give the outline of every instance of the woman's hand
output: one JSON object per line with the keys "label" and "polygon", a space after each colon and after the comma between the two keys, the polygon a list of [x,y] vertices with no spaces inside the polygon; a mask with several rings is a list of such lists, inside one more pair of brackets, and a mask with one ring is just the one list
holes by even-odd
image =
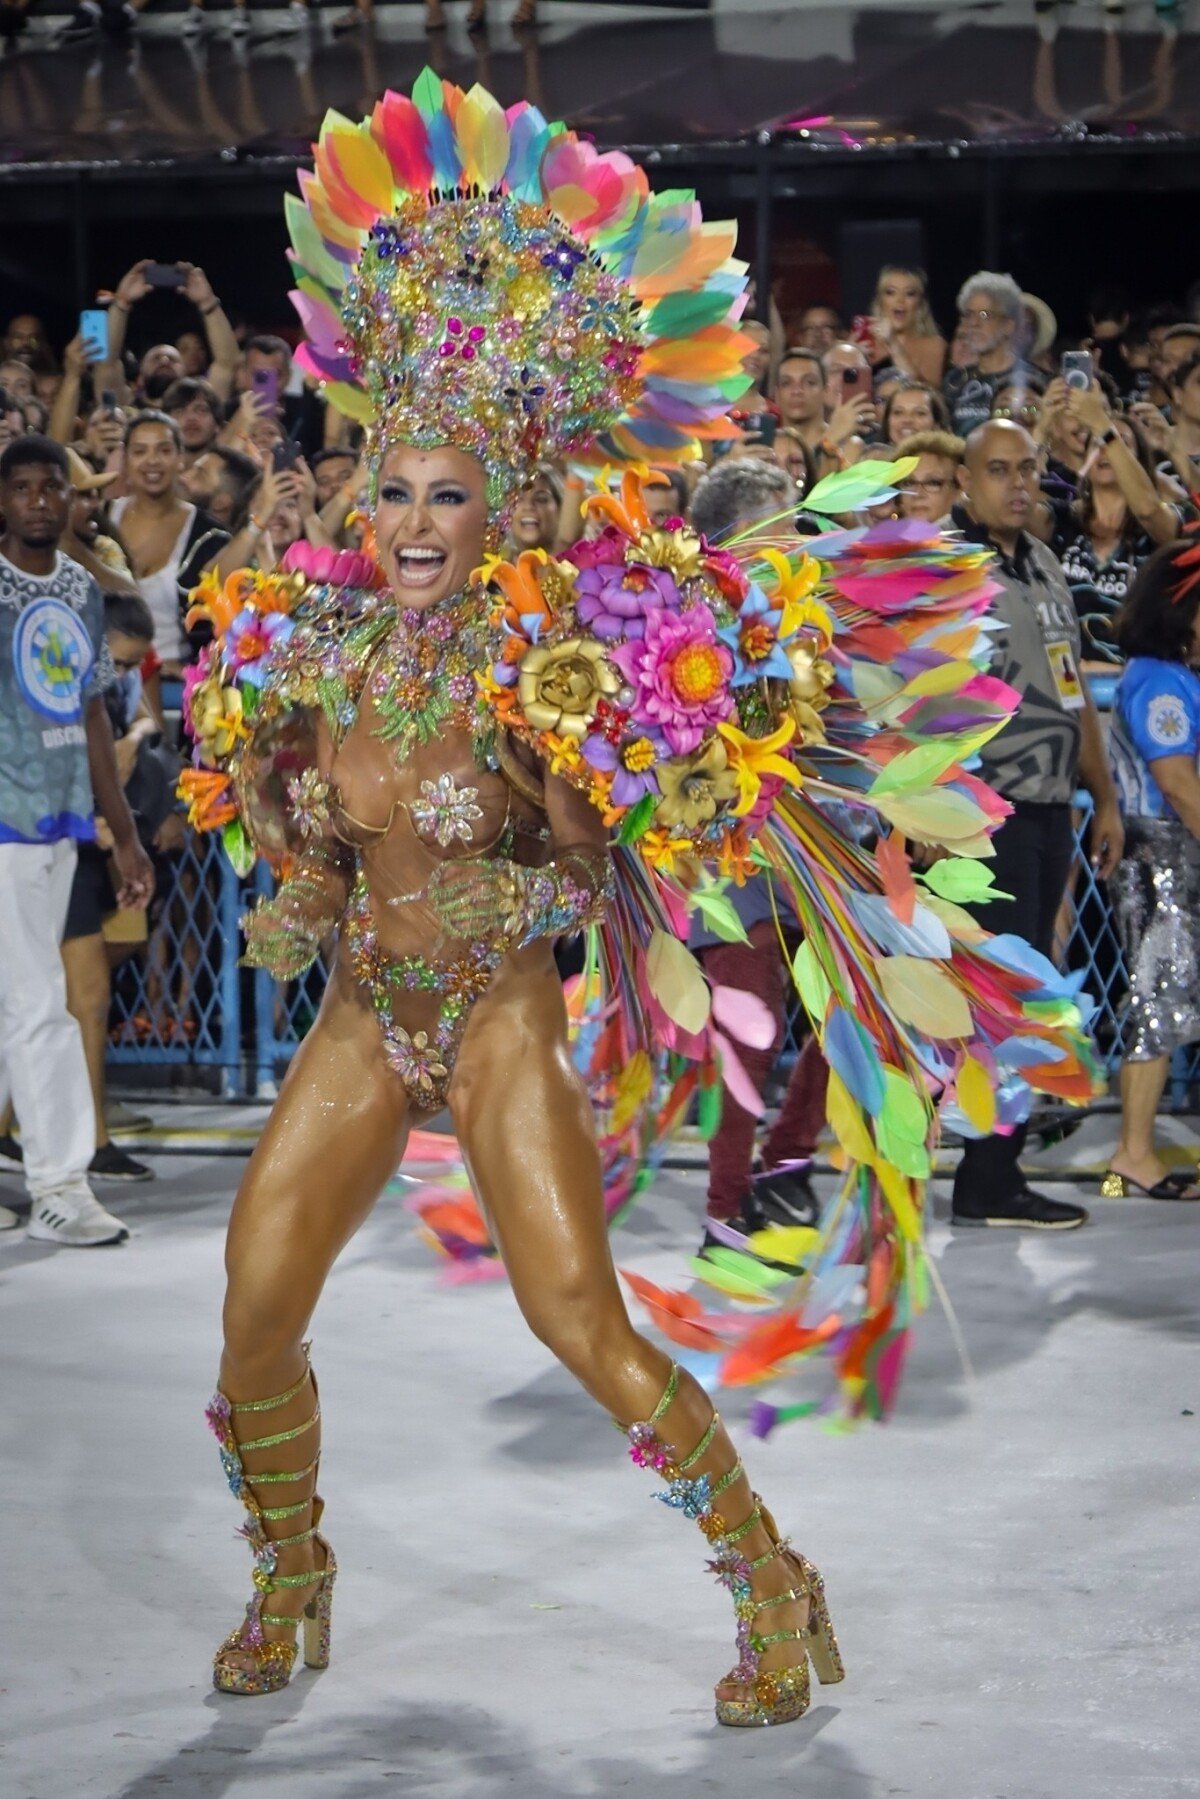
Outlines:
{"label": "woman's hand", "polygon": [[1094,438],[1099,439],[1112,427],[1113,421],[1106,401],[1100,389],[1093,386],[1086,389],[1068,388],[1065,404],[1066,414],[1088,430]]}
{"label": "woman's hand", "polygon": [[82,334],[76,334],[66,345],[63,352],[64,372],[68,378],[80,381],[84,373],[94,365],[94,359],[89,353]]}
{"label": "woman's hand", "polygon": [[180,262],[177,266],[186,275],[181,293],[201,311],[211,303],[215,303],[217,297],[204,271],[195,265],[187,262]]}
{"label": "woman's hand", "polygon": [[431,878],[426,890],[429,903],[442,926],[455,937],[472,938],[499,928],[507,935],[515,935],[519,925],[518,917],[522,895],[519,869],[514,864],[501,860],[487,861],[463,859],[442,863]]}

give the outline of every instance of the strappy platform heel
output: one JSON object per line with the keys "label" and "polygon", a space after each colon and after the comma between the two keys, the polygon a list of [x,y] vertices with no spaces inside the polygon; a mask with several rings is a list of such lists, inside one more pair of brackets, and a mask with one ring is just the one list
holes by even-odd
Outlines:
{"label": "strappy platform heel", "polygon": [[[338,1567],[331,1547],[317,1529],[324,1506],[317,1494],[289,1504],[264,1506],[256,1489],[294,1485],[317,1473],[320,1453],[300,1469],[246,1473],[241,1456],[296,1441],[318,1427],[320,1417],[319,1399],[305,1344],[305,1373],[287,1392],[262,1401],[233,1402],[218,1389],[205,1415],[218,1441],[222,1466],[232,1492],[249,1514],[240,1531],[252,1550],[254,1592],[243,1620],[217,1649],[213,1666],[213,1683],[218,1692],[260,1696],[286,1687],[298,1653],[297,1634],[303,1623],[305,1665],[320,1670],[329,1663],[332,1595]],[[280,1410],[311,1384],[314,1411],[293,1429],[238,1440],[233,1419]],[[325,1555],[323,1567],[291,1575],[277,1574],[279,1551],[312,1541]],[[299,1617],[263,1611],[266,1600],[276,1592],[315,1587]],[[272,1536],[268,1528],[312,1513],[308,1527],[292,1534]],[[290,1637],[266,1637],[263,1625],[290,1632]],[[249,1665],[232,1658],[249,1658]]]}
{"label": "strappy platform heel", "polygon": [[[738,1663],[717,1687],[716,1721],[732,1727],[769,1726],[801,1718],[810,1705],[809,1660],[822,1684],[834,1684],[844,1679],[844,1670],[819,1571],[780,1536],[772,1515],[753,1492],[749,1516],[731,1528],[716,1504],[746,1474],[715,1411],[699,1443],[682,1459],[658,1431],[679,1390],[679,1369],[673,1363],[668,1384],[650,1419],[627,1428],[631,1457],[637,1465],[653,1469],[667,1482],[667,1490],[655,1497],[697,1522],[714,1554],[707,1566],[734,1599]],[[785,1604],[807,1601],[807,1618],[803,1627],[759,1631],[758,1619]],[[755,1598],[754,1575],[778,1558],[791,1583],[780,1592]],[[770,1646],[793,1641],[803,1646],[797,1662],[777,1669],[763,1669],[760,1658]],[[713,1450],[727,1447],[735,1459],[724,1472],[691,1473]],[[745,1557],[739,1545],[758,1527],[771,1546],[753,1560]],[[724,1698],[718,1688],[733,1683],[746,1689],[746,1697]]]}

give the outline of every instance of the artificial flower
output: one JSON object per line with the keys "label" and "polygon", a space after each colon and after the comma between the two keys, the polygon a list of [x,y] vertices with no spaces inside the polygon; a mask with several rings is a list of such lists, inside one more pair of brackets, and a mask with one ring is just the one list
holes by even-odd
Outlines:
{"label": "artificial flower", "polygon": [[711,609],[701,603],[678,615],[660,611],[647,617],[643,639],[617,647],[612,658],[635,692],[631,707],[636,722],[660,731],[673,752],[686,755],[698,747],[708,730],[735,711],[729,683],[734,667],[732,653],[718,639]]}
{"label": "artificial flower", "polygon": [[749,585],[747,578],[738,560],[729,550],[704,545],[703,570],[711,578],[724,598],[737,605],[746,595]]}
{"label": "artificial flower", "polygon": [[735,660],[735,670],[732,679],[735,686],[766,677],[791,680],[792,667],[778,639],[781,611],[774,608],[761,588],[751,584],[735,621],[718,632],[718,636],[732,649]]}
{"label": "artificial flower", "polygon": [[638,851],[648,863],[661,873],[672,874],[677,873],[677,865],[682,864],[683,870],[691,870],[694,865],[694,845],[690,837],[674,837],[668,829],[659,827],[647,830],[638,840],[637,847]]}
{"label": "artificial flower", "polygon": [[714,819],[718,810],[739,793],[739,779],[730,766],[727,749],[720,737],[714,737],[707,745],[688,756],[669,759],[657,769],[661,797],[653,815],[655,823],[682,832],[694,833]]}
{"label": "artificial flower", "polygon": [[609,525],[600,530],[595,537],[586,537],[578,541],[564,553],[564,559],[582,571],[594,568],[620,565],[624,561],[629,541],[615,526]]}
{"label": "artificial flower", "polygon": [[739,825],[723,837],[717,849],[716,860],[719,873],[739,887],[744,886],[747,880],[755,871],[752,842],[749,833],[743,826]]}
{"label": "artificial flower", "polygon": [[187,823],[194,830],[203,833],[219,829],[236,818],[237,812],[228,777],[224,772],[201,768],[186,768],[181,772],[177,786],[177,796],[187,804]]}
{"label": "artificial flower", "polygon": [[793,719],[786,717],[774,732],[760,738],[749,737],[734,725],[723,723],[716,727],[728,746],[729,759],[736,778],[739,797],[733,813],[740,818],[751,812],[758,799],[761,785],[766,776],[775,776],[781,781],[797,786],[801,785],[801,776],[794,764],[780,753],[793,737],[796,729]]}
{"label": "artificial flower", "polygon": [[774,602],[781,607],[783,615],[780,636],[786,640],[805,625],[815,626],[822,636],[824,648],[832,641],[834,630],[832,616],[824,605],[811,598],[821,581],[821,565],[816,558],[804,553],[795,563],[773,547],[758,551],[757,559],[766,562],[774,572],[775,582],[764,581]]}
{"label": "artificial flower", "polygon": [[630,808],[647,794],[657,794],[659,790],[656,767],[669,758],[670,753],[663,738],[656,733],[641,733],[625,740],[615,742],[607,736],[593,732],[585,738],[581,747],[583,758],[593,770],[612,776],[610,796],[613,807]]}
{"label": "artificial flower", "polygon": [[788,644],[785,649],[789,665],[788,678],[791,695],[816,710],[822,709],[829,704],[829,690],[835,678],[833,666],[821,653],[820,647],[809,637],[805,636]]}
{"label": "artificial flower", "polygon": [[272,647],[285,643],[295,628],[292,619],[280,610],[261,614],[254,607],[247,607],[231,621],[226,635],[225,659],[228,669],[240,680],[254,686],[261,686],[267,674],[267,658]]}
{"label": "artificial flower", "polygon": [[223,685],[215,674],[195,684],[190,693],[190,715],[192,732],[203,760],[211,766],[230,756],[238,742],[248,738],[250,733],[244,719],[241,693],[236,687]]}
{"label": "artificial flower", "polygon": [[678,583],[700,578],[705,573],[704,546],[698,535],[680,520],[667,520],[662,527],[644,532],[635,544],[630,544],[626,559],[635,560],[668,571]]}
{"label": "artificial flower", "polygon": [[651,612],[665,609],[678,610],[681,595],[674,581],[666,570],[633,564],[617,568],[599,568],[583,571],[578,578],[577,615],[580,623],[605,642],[621,639],[638,640],[644,635],[646,618]]}
{"label": "artificial flower", "polygon": [[[519,642],[536,642],[553,620],[554,608],[540,578],[550,559],[543,549],[523,551],[514,564],[492,555],[473,576],[499,590],[503,600],[496,617]],[[571,571],[556,564],[569,591]]]}
{"label": "artificial flower", "polygon": [[535,730],[555,732],[562,737],[583,738],[593,718],[598,700],[616,693],[621,684],[617,671],[607,659],[602,645],[593,639],[577,636],[553,645],[533,645],[526,651],[519,668],[519,696],[526,719]]}

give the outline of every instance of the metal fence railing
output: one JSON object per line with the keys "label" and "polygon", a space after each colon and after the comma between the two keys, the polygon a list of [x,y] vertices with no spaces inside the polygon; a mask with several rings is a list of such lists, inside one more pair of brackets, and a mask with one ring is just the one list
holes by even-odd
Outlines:
{"label": "metal fence railing", "polygon": [[[120,969],[114,980],[110,1059],[119,1065],[194,1066],[219,1070],[221,1091],[228,1096],[269,1095],[315,1017],[327,975],[320,962],[301,980],[282,985],[263,972],[241,969],[239,919],[256,894],[270,892],[270,873],[261,864],[248,882],[237,878],[214,838],[193,838],[171,865],[171,883],[156,926],[145,949]],[[1091,801],[1078,796],[1075,864],[1063,914],[1059,958],[1063,966],[1085,972],[1083,985],[1096,1006],[1091,1026],[1101,1060],[1111,1068],[1121,1057],[1122,1006],[1128,981],[1108,902],[1088,862],[1085,843]],[[1200,1051],[1195,1046],[1175,1059],[1173,1094],[1177,1104],[1200,1077]],[[788,1048],[796,1047],[790,1030]]]}

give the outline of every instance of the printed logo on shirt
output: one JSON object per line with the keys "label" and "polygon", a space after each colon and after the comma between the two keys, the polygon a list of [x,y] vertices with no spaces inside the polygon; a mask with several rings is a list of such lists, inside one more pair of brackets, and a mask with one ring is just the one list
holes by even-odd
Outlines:
{"label": "printed logo on shirt", "polygon": [[1147,706],[1146,730],[1151,742],[1168,749],[1181,748],[1188,740],[1189,729],[1186,711],[1180,699],[1176,695],[1164,694],[1152,699]]}
{"label": "printed logo on shirt", "polygon": [[34,601],[21,611],[13,636],[13,658],[16,681],[24,699],[36,712],[61,724],[79,720],[82,714],[83,687],[94,661],[93,645],[83,619],[61,600],[49,598]]}

